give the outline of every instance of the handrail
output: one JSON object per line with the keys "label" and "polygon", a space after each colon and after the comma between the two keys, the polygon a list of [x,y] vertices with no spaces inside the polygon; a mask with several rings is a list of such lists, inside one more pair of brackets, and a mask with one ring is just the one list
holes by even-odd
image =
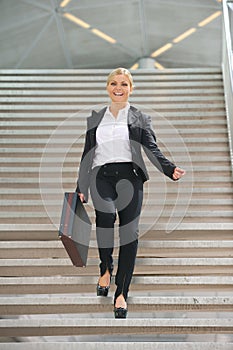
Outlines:
{"label": "handrail", "polygon": [[222,60],[222,69],[223,73],[224,89],[226,108],[229,141],[231,161],[232,171],[233,175],[233,1],[223,0],[223,37]]}

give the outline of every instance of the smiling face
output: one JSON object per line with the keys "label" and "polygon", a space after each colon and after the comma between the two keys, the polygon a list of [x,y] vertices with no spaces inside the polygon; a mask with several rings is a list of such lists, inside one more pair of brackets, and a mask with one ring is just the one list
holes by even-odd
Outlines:
{"label": "smiling face", "polygon": [[112,76],[108,83],[107,87],[107,91],[113,103],[127,103],[133,88],[132,87],[129,79],[126,75],[122,74],[119,74]]}

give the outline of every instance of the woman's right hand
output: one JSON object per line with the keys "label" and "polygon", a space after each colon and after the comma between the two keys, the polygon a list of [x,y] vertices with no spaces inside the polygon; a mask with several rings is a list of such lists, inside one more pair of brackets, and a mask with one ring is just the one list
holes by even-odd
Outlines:
{"label": "woman's right hand", "polygon": [[78,193],[80,199],[82,203],[85,202],[85,197],[83,193]]}

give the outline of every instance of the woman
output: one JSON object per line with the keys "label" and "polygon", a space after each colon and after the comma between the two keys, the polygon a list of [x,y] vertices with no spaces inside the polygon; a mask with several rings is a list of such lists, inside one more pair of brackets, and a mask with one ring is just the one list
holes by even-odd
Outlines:
{"label": "woman", "polygon": [[117,68],[110,73],[107,80],[107,91],[111,101],[110,106],[104,108],[99,112],[92,111],[92,116],[88,118],[85,144],[80,166],[76,192],[78,192],[81,200],[87,203],[89,186],[96,216],[96,231],[100,262],[100,275],[97,286],[97,296],[108,296],[113,269],[114,225],[118,212],[120,244],[117,270],[115,279],[116,289],[114,299],[114,310],[115,318],[126,318],[127,312],[127,296],[134,269],[138,243],[138,223],[142,205],[143,193],[143,183],[149,178],[141,152],[142,147],[150,160],[162,173],[174,180],[179,180],[186,172],[165,158],[156,145],[156,139],[151,124],[151,118],[129,104],[128,100],[133,90],[133,80],[129,70],[122,68]]}

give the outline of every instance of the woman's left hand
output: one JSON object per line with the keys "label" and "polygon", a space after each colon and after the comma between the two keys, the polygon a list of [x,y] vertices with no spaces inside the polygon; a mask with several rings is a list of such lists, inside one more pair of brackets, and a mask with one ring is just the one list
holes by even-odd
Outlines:
{"label": "woman's left hand", "polygon": [[172,175],[174,180],[178,180],[179,179],[183,176],[184,176],[186,172],[184,172],[186,171],[178,167],[177,166],[174,170],[173,175]]}

